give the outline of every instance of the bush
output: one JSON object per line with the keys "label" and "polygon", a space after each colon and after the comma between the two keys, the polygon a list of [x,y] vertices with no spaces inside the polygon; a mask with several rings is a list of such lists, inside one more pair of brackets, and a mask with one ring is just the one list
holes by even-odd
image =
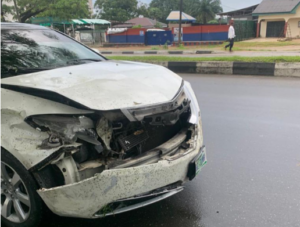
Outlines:
{"label": "bush", "polygon": [[142,28],[142,26],[140,25],[136,25],[131,28],[136,29]]}
{"label": "bush", "polygon": [[168,42],[167,40],[163,47],[164,49],[168,49],[168,46],[170,43],[169,39]]}

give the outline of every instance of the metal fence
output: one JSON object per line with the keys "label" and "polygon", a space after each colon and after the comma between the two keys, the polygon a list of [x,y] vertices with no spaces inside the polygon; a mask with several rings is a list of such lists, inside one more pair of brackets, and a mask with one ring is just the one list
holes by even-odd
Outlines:
{"label": "metal fence", "polygon": [[239,21],[235,20],[234,23],[235,30],[236,34],[236,41],[241,41],[249,39],[257,37],[256,36],[256,27],[257,25],[255,21]]}
{"label": "metal fence", "polygon": [[81,30],[75,32],[75,37],[74,37],[76,40],[81,42],[85,44],[92,45],[97,44],[101,45],[106,42],[106,37],[105,30]]}

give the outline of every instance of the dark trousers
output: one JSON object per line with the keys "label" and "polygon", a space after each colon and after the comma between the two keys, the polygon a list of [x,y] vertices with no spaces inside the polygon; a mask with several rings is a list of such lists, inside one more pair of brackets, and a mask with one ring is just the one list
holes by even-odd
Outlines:
{"label": "dark trousers", "polygon": [[226,45],[225,49],[226,48],[230,47],[230,51],[231,51],[234,45],[234,39],[229,39],[229,43],[230,44]]}

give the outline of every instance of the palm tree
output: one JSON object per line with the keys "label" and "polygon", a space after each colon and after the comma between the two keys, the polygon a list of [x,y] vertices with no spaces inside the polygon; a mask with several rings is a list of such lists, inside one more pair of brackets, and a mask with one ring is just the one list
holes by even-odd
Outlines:
{"label": "palm tree", "polygon": [[198,22],[205,24],[209,23],[207,22],[214,19],[215,19],[216,14],[219,13],[223,12],[223,10],[221,6],[221,1],[219,0],[193,0],[192,4],[190,5],[190,9],[189,11],[191,12],[192,16],[196,17]]}

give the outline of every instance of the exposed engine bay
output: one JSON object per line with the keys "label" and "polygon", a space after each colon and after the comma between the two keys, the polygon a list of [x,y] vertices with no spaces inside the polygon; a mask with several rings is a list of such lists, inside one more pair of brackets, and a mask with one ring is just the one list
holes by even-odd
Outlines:
{"label": "exposed engine bay", "polygon": [[41,180],[41,186],[46,187],[48,186],[43,184],[43,173],[50,171],[61,172],[62,174],[60,181],[55,180],[57,186],[77,182],[93,176],[96,174],[108,169],[115,169],[131,167],[154,163],[166,158],[174,157],[191,147],[190,140],[194,136],[197,126],[188,122],[191,116],[191,102],[187,97],[183,88],[172,102],[145,108],[137,108],[129,110],[116,110],[84,115],[38,115],[27,118],[26,122],[36,129],[49,134],[48,138],[44,140],[40,146],[41,149],[53,148],[63,146],[77,144],[80,146],[63,148],[58,152],[56,157],[50,160],[46,160],[36,168],[37,178]]}

